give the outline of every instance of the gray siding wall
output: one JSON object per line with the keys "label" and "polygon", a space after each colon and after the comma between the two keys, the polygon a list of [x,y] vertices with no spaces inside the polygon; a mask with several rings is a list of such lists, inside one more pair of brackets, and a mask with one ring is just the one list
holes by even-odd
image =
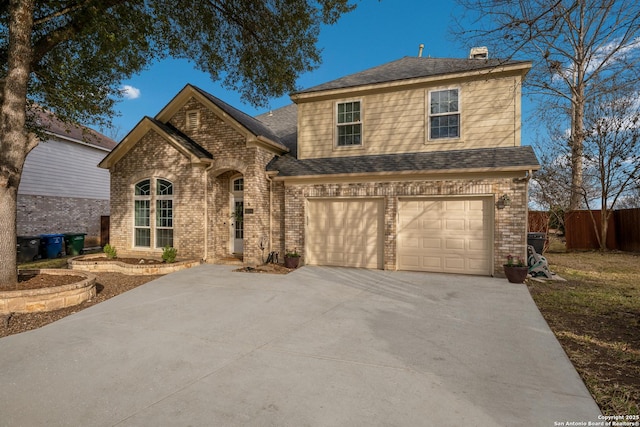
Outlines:
{"label": "gray siding wall", "polygon": [[19,189],[17,194],[24,195],[34,195],[109,200],[109,172],[96,166],[109,152],[74,142],[52,139],[41,143],[27,156]]}

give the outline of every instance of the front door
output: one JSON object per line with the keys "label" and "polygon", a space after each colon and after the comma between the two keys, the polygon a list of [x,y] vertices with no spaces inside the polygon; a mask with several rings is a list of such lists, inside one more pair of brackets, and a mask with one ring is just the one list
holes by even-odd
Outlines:
{"label": "front door", "polygon": [[243,195],[243,188],[244,186],[242,177],[232,180],[231,186],[232,200],[231,199],[232,221],[232,228],[231,232],[232,236],[232,252],[238,254],[243,253],[243,216],[244,212]]}

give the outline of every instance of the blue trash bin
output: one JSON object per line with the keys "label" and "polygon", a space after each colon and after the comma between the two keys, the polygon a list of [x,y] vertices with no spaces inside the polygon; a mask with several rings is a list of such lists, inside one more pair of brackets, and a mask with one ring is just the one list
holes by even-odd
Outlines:
{"label": "blue trash bin", "polygon": [[60,257],[63,255],[63,242],[64,234],[40,234],[41,242],[41,254],[42,258],[47,258],[52,259]]}

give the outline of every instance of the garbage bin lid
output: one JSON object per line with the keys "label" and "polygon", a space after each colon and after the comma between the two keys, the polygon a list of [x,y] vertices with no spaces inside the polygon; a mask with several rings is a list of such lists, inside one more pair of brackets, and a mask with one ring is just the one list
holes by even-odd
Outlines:
{"label": "garbage bin lid", "polygon": [[51,237],[62,237],[65,235],[58,233],[52,233],[50,234],[41,234],[40,237],[46,237],[44,238]]}

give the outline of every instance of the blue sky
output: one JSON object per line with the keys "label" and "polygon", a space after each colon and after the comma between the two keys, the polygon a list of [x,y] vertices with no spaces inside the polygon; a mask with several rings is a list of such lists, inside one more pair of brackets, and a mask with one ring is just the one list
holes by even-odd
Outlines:
{"label": "blue sky", "polygon": [[[297,83],[300,88],[306,88],[407,56],[417,56],[420,43],[425,45],[423,56],[442,57],[467,57],[469,47],[461,47],[460,43],[454,42],[448,32],[448,25],[457,8],[453,1],[429,2],[422,0],[361,0],[354,11],[343,16],[335,25],[322,27],[318,45],[323,49],[321,65],[315,70],[300,77]],[[224,89],[219,83],[212,82],[209,75],[196,70],[189,61],[168,59],[157,64],[121,84],[131,87],[131,99],[124,99],[115,106],[122,115],[113,120],[119,140],[125,136],[143,116],[155,116],[188,82],[195,85],[250,115],[256,115],[291,103],[287,95],[270,101],[270,108],[257,109],[241,101],[238,93]]]}

